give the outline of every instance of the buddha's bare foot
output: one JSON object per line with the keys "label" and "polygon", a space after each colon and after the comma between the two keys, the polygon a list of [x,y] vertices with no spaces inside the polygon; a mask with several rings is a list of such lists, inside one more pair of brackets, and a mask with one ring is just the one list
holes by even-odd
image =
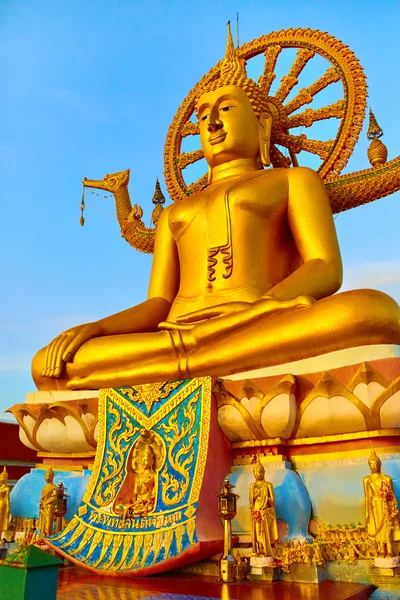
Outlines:
{"label": "buddha's bare foot", "polygon": [[97,389],[101,387],[109,387],[105,384],[104,386],[98,385],[94,385],[93,381],[94,381],[93,377],[75,377],[71,379],[67,382],[66,386],[68,390],[80,390]]}
{"label": "buddha's bare foot", "polygon": [[246,302],[228,302],[228,303],[217,305],[182,315],[176,318],[176,322],[179,324],[188,323],[189,325],[201,321],[224,316],[242,311],[250,307],[252,303]]}
{"label": "buddha's bare foot", "polygon": [[175,321],[163,321],[158,324],[158,328],[161,330],[170,331],[174,330],[185,331],[191,331],[193,328],[193,323],[179,323]]}
{"label": "buddha's bare foot", "polygon": [[180,375],[178,361],[175,356],[175,359],[167,358],[164,360],[156,360],[143,364],[132,359],[131,363],[113,370],[92,370],[89,375],[74,376],[67,382],[66,387],[70,390],[80,390],[99,389],[111,387],[121,387],[163,381],[171,381],[175,379],[182,379],[186,377]]}

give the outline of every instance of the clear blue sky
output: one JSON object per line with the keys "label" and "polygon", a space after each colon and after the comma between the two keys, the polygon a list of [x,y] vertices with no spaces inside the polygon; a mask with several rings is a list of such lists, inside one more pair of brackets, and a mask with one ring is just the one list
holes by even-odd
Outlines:
{"label": "clear blue sky", "polygon": [[[350,46],[363,65],[369,85],[369,101],[385,133],[384,139],[391,159],[400,153],[400,121],[398,116],[400,3],[396,1],[304,1],[268,2],[264,0],[242,1],[91,0],[81,1],[0,0],[0,64],[2,87],[0,98],[0,186],[1,209],[0,416],[5,408],[25,401],[25,393],[35,390],[29,373],[32,355],[64,329],[126,308],[145,299],[151,258],[134,251],[120,236],[112,200],[96,199],[99,211],[88,203],[85,228],[78,226],[82,177],[101,178],[106,173],[131,168],[131,195],[143,208],[148,222],[156,175],[163,181],[163,145],[169,124],[183,98],[200,77],[224,55],[226,22],[240,14],[240,38],[241,44],[270,31],[294,27],[308,27],[327,31]],[[345,288],[372,287],[388,292],[400,302],[400,194],[339,215],[336,221],[346,273]],[[346,172],[368,168],[365,129]]]}

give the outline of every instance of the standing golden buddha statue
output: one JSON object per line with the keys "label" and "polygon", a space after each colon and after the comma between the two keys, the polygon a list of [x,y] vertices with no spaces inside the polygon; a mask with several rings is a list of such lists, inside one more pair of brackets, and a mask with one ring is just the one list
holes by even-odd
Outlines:
{"label": "standing golden buddha statue", "polygon": [[398,507],[393,488],[393,483],[391,477],[381,472],[381,461],[373,449],[368,460],[371,474],[365,477],[363,481],[364,489],[367,533],[370,538],[374,542],[377,554],[381,557],[389,558],[393,556],[392,541],[400,541],[400,533]]}
{"label": "standing golden buddha statue", "polygon": [[55,512],[57,496],[57,487],[54,483],[54,470],[50,467],[45,474],[46,485],[43,487],[40,500],[39,521],[39,526],[40,536],[44,537],[52,535],[55,519]]}
{"label": "standing golden buddha statue", "polygon": [[243,63],[239,60],[229,32],[226,54],[220,69],[220,76],[199,92],[196,108],[202,149],[209,168],[208,186],[165,209],[158,221],[153,264],[147,301],[139,305],[95,322],[74,327],[63,333],[37,354],[33,362],[33,377],[39,390],[104,388],[209,375],[221,376],[281,364],[338,350],[374,344],[400,344],[400,306],[386,294],[371,290],[358,290],[334,295],[342,284],[342,263],[326,186],[316,172],[302,167],[269,169],[272,116],[260,86],[247,77]]}
{"label": "standing golden buddha statue", "polygon": [[8,480],[8,474],[5,465],[3,471],[0,475],[0,534],[8,530],[8,525],[10,517],[10,489],[7,484]]}
{"label": "standing golden buddha statue", "polygon": [[252,521],[251,533],[253,554],[257,556],[272,556],[272,546],[278,539],[277,521],[275,511],[275,500],[273,486],[270,482],[265,481],[265,471],[263,465],[258,461],[253,470],[256,481],[250,485],[249,496],[249,503],[251,511]]}

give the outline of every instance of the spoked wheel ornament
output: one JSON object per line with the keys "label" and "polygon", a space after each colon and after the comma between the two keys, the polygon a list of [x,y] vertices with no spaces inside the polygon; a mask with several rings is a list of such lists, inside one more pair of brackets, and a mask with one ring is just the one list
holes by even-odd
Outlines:
{"label": "spoked wheel ornament", "polygon": [[[273,167],[286,167],[302,165],[302,153],[310,153],[318,156],[321,162],[318,171],[325,183],[337,179],[349,159],[362,127],[366,106],[367,88],[365,76],[358,60],[348,47],[327,33],[305,29],[290,29],[268,34],[238,48],[238,56],[246,63],[256,56],[265,54],[264,70],[259,80],[260,87],[267,98],[269,107],[274,119],[271,140],[271,160]],[[185,180],[185,168],[203,158],[203,152],[200,147],[199,128],[197,123],[192,120],[194,114],[196,101],[200,91],[219,78],[221,61],[206,74],[191,91],[180,106],[168,131],[165,148],[165,175],[168,192],[175,202],[207,187],[207,173],[194,183],[187,184]],[[327,60],[326,72],[306,88],[299,89],[299,77],[307,63],[317,55]],[[337,118],[338,127],[335,139],[320,140],[306,134],[293,131],[297,128],[311,128],[315,122]],[[332,104],[319,108],[312,108],[312,104],[320,92],[332,84],[340,81],[342,85],[342,98]],[[297,54],[288,72],[280,81],[275,94],[271,92],[272,85],[277,83],[275,72],[278,57],[288,49],[297,49]],[[188,136],[197,136],[199,149],[189,152],[182,152],[182,141]]]}

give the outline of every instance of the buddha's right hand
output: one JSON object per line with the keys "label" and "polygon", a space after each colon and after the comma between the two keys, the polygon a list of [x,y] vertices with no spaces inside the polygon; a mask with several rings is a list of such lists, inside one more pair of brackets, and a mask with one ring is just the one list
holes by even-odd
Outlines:
{"label": "buddha's right hand", "polygon": [[87,341],[93,338],[98,337],[102,334],[100,326],[98,322],[94,322],[74,327],[64,332],[58,336],[47,346],[42,376],[57,378],[61,376],[65,363],[71,362],[78,349]]}

